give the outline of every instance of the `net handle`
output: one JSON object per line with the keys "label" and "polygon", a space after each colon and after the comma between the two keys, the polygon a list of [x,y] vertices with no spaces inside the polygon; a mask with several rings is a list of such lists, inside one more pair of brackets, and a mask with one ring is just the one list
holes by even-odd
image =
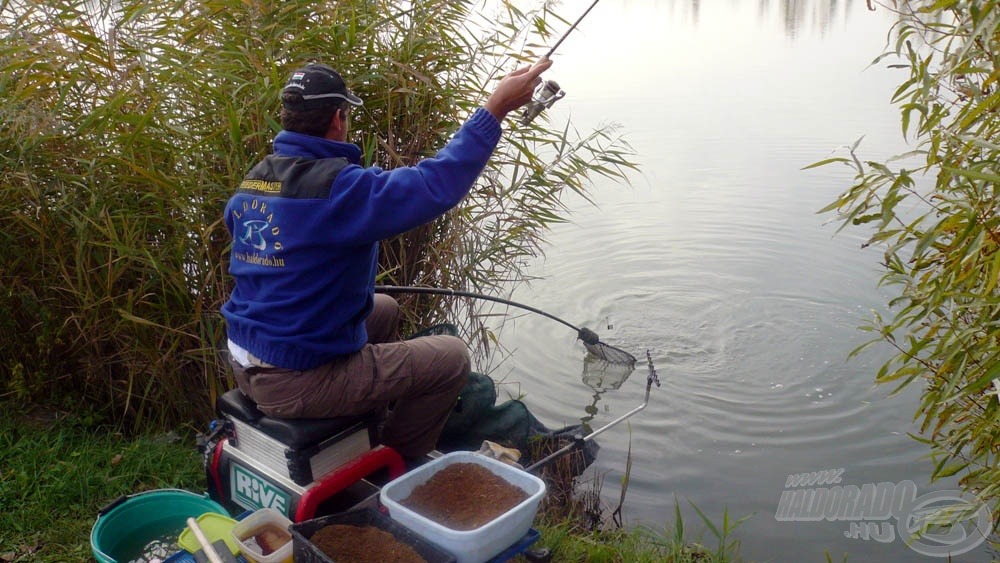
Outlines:
{"label": "net handle", "polygon": [[495,302],[523,309],[544,316],[560,323],[572,329],[576,332],[579,339],[583,341],[589,350],[594,346],[602,346],[616,351],[626,356],[628,360],[624,363],[634,363],[635,359],[631,354],[619,349],[601,342],[597,334],[589,329],[585,328],[579,328],[568,322],[551,314],[531,306],[498,297],[447,288],[408,286],[376,285],[373,290],[377,293],[383,293],[387,294],[396,293],[426,294],[465,297]]}
{"label": "net handle", "polygon": [[497,297],[458,290],[444,288],[409,286],[384,286],[376,285],[374,289],[376,293],[401,293],[426,294],[466,297],[496,302],[530,311],[552,319],[572,329],[578,333],[588,336],[594,333],[588,329],[581,329],[562,319],[534,307]]}

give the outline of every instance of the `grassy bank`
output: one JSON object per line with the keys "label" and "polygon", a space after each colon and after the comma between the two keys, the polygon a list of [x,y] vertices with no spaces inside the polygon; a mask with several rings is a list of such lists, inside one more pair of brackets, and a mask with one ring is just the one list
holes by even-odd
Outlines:
{"label": "grassy bank", "polygon": [[108,503],[122,495],[153,489],[174,487],[197,491],[204,491],[204,476],[194,444],[194,430],[126,438],[120,433],[90,424],[87,417],[48,410],[33,409],[29,411],[12,404],[4,404],[1,409],[8,415],[0,418],[0,562],[66,562],[91,560],[89,535],[99,510]]}
{"label": "grassy bank", "polygon": [[[0,561],[5,563],[26,562],[61,563],[92,560],[88,535],[101,508],[120,496],[158,488],[179,488],[201,493],[205,490],[204,474],[194,443],[195,427],[163,434],[141,435],[133,439],[92,422],[87,416],[0,403],[7,416],[0,417]],[[736,547],[728,536],[732,524],[710,525],[706,542],[723,549],[704,550],[688,540],[682,521],[663,531],[645,530],[589,532],[565,521],[538,524],[543,536],[537,545],[552,549],[555,561],[620,562],[732,561]]]}

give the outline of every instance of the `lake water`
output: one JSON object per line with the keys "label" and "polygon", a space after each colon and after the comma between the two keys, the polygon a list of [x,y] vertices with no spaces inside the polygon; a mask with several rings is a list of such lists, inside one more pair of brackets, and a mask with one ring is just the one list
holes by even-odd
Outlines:
{"label": "lake water", "polygon": [[[868,11],[864,2],[733,0],[714,1],[603,0],[560,48],[546,77],[557,80],[568,95],[547,113],[558,124],[570,117],[582,132],[609,121],[620,124],[643,169],[629,189],[603,180],[594,187],[596,207],[573,200],[571,222],[553,229],[543,256],[528,268],[539,279],[514,291],[513,298],[594,330],[605,340],[644,359],[648,349],[662,381],[645,410],[600,436],[601,454],[593,469],[604,476],[603,495],[609,511],[616,505],[629,446],[633,464],[624,513],[627,522],[660,529],[672,522],[674,498],[682,505],[688,528],[701,527],[690,500],[718,524],[725,508],[733,518],[752,515],[736,532],[744,558],[757,561],[822,561],[827,551],[837,561],[934,561],[905,546],[897,527],[892,541],[846,537],[851,525],[845,521],[780,522],[774,517],[789,474],[842,468],[841,485],[912,481],[921,493],[952,488],[954,483],[928,483],[931,467],[926,448],[909,437],[920,391],[915,388],[889,398],[890,388],[873,387],[874,374],[890,352],[880,345],[849,361],[849,352],[869,338],[856,329],[884,306],[890,294],[877,288],[879,251],[860,248],[866,232],[848,229],[835,236],[837,225],[815,213],[851,184],[851,174],[839,167],[801,170],[863,136],[862,156],[876,160],[905,150],[896,109],[888,101],[904,72],[867,66],[883,50],[893,18],[886,10]],[[624,382],[593,380],[583,364],[584,352],[572,331],[538,315],[519,316],[504,328],[503,343],[515,352],[493,375],[515,384],[534,413],[552,427],[588,419],[597,428],[642,403],[647,371],[643,361]],[[587,0],[562,2],[559,13],[573,21],[591,2]],[[953,560],[989,560],[983,547]],[[714,547],[717,541],[706,531],[702,543]]]}

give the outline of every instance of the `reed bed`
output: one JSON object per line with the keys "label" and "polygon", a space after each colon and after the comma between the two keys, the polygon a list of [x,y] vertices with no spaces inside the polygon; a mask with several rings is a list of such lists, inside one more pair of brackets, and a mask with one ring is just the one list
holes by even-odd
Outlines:
{"label": "reed bed", "polygon": [[[362,147],[365,162],[387,168],[409,164],[434,153],[484,98],[495,78],[537,57],[554,24],[566,22],[544,3],[527,12],[505,2],[427,1],[405,3],[355,0],[333,2],[230,0],[113,1],[109,0],[0,0],[0,180],[0,247],[4,248],[0,290],[0,396],[9,400],[87,405],[106,420],[131,429],[205,419],[215,396],[233,385],[217,353],[225,332],[219,309],[228,294],[228,236],[221,222],[223,205],[246,170],[267,152],[277,130],[278,94],[288,72],[311,58],[337,66],[366,103],[352,118],[352,140]],[[579,133],[569,123],[551,124],[544,117],[523,128],[510,123],[495,157],[467,201],[444,218],[382,244],[380,282],[496,292],[522,279],[524,259],[538,254],[545,230],[567,214],[561,203],[567,192],[583,193],[597,176],[623,181],[633,167],[630,149],[613,128]],[[404,299],[410,329],[446,319],[457,323],[487,363],[496,338],[482,304],[446,302],[425,297]]]}

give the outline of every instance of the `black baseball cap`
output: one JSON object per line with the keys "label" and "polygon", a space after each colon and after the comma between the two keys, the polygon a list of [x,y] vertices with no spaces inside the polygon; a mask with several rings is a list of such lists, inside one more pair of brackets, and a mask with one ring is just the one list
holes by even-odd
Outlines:
{"label": "black baseball cap", "polygon": [[364,101],[348,90],[344,81],[338,72],[326,65],[318,63],[309,63],[309,64],[293,72],[283,89],[283,92],[296,92],[301,94],[303,102],[296,104],[283,103],[290,109],[314,109],[326,106],[338,100],[343,100],[354,106],[361,106]]}

